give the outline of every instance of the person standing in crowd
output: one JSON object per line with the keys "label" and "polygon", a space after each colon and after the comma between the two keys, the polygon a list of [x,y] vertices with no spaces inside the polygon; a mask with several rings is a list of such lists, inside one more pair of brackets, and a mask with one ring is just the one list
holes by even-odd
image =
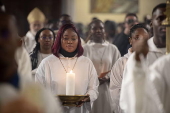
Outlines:
{"label": "person standing in crowd", "polygon": [[58,25],[58,29],[60,29],[63,25],[68,24],[73,24],[72,20],[70,15],[66,14],[62,14],[59,19]]}
{"label": "person standing in crowd", "polygon": [[1,102],[0,103],[0,113],[62,113],[62,110],[60,106],[57,98],[55,99],[48,91],[44,89],[39,85],[36,84],[32,81],[26,76],[20,74],[17,70],[17,66],[15,58],[15,53],[20,44],[18,43],[20,40],[18,37],[16,25],[16,21],[14,16],[6,13],[1,12],[0,15],[0,49],[1,53],[0,58],[0,98]]}
{"label": "person standing in crowd", "polygon": [[119,101],[121,89],[121,84],[123,77],[123,72],[126,65],[126,63],[128,59],[132,53],[132,52],[136,51],[137,47],[136,49],[136,43],[141,40],[145,39],[147,40],[149,39],[149,35],[148,31],[149,32],[147,28],[146,28],[144,24],[137,24],[133,26],[130,30],[130,38],[129,36],[130,45],[133,47],[129,48],[127,55],[126,53],[123,57],[122,57],[117,60],[112,69],[110,79],[110,89],[109,87],[110,91],[112,100],[112,104],[114,108],[114,112],[117,113],[123,113],[121,109],[120,110]]}
{"label": "person standing in crowd", "polygon": [[90,25],[90,35],[89,40],[86,45],[83,46],[84,50],[84,54],[82,55],[86,56],[91,59],[94,65],[98,75],[98,78],[100,82],[99,91],[99,95],[98,99],[94,102],[93,108],[91,113],[112,113],[111,102],[110,94],[108,88],[109,90],[109,83],[110,73],[111,69],[120,56],[120,54],[117,48],[112,44],[106,41],[105,36],[104,23],[100,20],[94,20]]}
{"label": "person standing in crowd", "polygon": [[134,25],[138,23],[138,18],[136,14],[132,13],[128,13],[125,17],[125,21],[124,24],[125,28],[124,31],[116,36],[115,37],[114,41],[113,39],[113,44],[115,44],[119,50],[121,54],[121,56],[125,55],[128,51],[129,47],[130,49],[129,36],[130,28]]}
{"label": "person standing in crowd", "polygon": [[55,34],[54,34],[53,30],[52,30],[48,28],[43,28],[41,29],[37,32],[35,37],[36,45],[34,49],[33,50],[32,54],[30,55],[31,59],[32,67],[32,75],[35,76],[35,71],[36,73],[37,68],[43,59],[52,54],[52,53],[51,49],[55,38]]}
{"label": "person standing in crowd", "polygon": [[28,19],[30,29],[27,33],[23,40],[24,40],[24,46],[26,49],[28,53],[31,53],[35,47],[36,45],[35,36],[38,30],[39,30],[44,27],[46,19],[45,16],[41,10],[37,8],[34,8],[29,14],[27,18],[27,21]]}
{"label": "person standing in crowd", "polygon": [[[66,14],[62,14],[59,19],[58,28],[60,29],[63,25],[68,24],[73,24],[72,20],[70,15]],[[85,41],[80,37],[82,45],[86,44],[85,43]],[[58,31],[58,30],[54,32],[56,33],[56,36]]]}
{"label": "person standing in crowd", "polygon": [[[136,60],[132,62],[134,63],[135,62],[137,63],[134,65],[130,65],[132,66],[128,74],[132,73],[131,74],[132,77],[133,75],[133,81],[130,82],[136,87],[130,90],[135,92],[134,97],[134,98],[129,104],[131,109],[126,109],[125,113],[130,113],[128,112],[135,113],[169,113],[170,111],[169,104],[170,106],[170,77],[169,75],[170,71],[169,66],[170,68],[170,54],[166,55],[163,56],[157,59],[153,64],[149,66],[143,62],[146,62],[146,59],[144,59],[140,58],[140,55],[144,55],[146,58],[147,51],[148,53],[148,48],[145,47],[145,48],[142,46],[147,46],[147,42],[144,43],[146,44],[142,44],[138,46],[138,50],[129,58],[129,61]],[[132,64],[129,62],[127,62],[127,65]],[[128,94],[128,96],[127,99],[129,96]]]}
{"label": "person standing in crowd", "polygon": [[68,73],[72,70],[75,74],[75,95],[88,95],[90,96],[86,98],[78,103],[77,107],[64,107],[65,113],[89,113],[93,104],[93,102],[97,99],[98,95],[98,88],[99,82],[97,76],[97,74],[92,62],[86,57],[83,56],[83,49],[81,45],[81,41],[79,35],[74,26],[74,25],[70,24],[66,24],[60,28],[58,32],[58,34],[52,49],[53,54],[42,60],[36,72],[36,82],[38,82],[44,85],[45,87],[50,88],[54,95],[57,95],[66,94],[66,73]]}
{"label": "person standing in crowd", "polygon": [[[141,68],[141,67],[138,61],[140,60],[139,55],[134,55],[140,53],[136,52],[137,53],[132,54],[129,59],[125,68],[124,74],[123,75],[122,88],[120,98],[120,106],[122,110],[126,113],[139,113],[143,110],[141,110],[142,106],[139,109],[138,106],[139,106],[143,103],[141,100],[143,96],[144,95],[140,95],[143,94],[144,88],[143,83],[145,79],[145,78],[137,75],[143,73],[144,76],[145,74]],[[156,5],[152,12],[152,16],[151,27],[153,27],[153,37],[148,40],[147,43],[145,43],[138,48],[138,51],[142,51],[139,49],[146,50],[142,52],[144,54],[146,62],[140,62],[143,64],[141,65],[146,64],[148,66],[142,66],[143,70],[144,68],[146,72],[147,71],[147,67],[151,65],[159,58],[164,55],[165,55],[166,49],[165,51],[166,41],[166,28],[161,23],[166,19],[166,15],[164,13],[166,9],[166,3],[163,3]],[[138,80],[139,78],[140,80],[141,81],[137,84],[136,84]],[[154,90],[152,89],[148,92],[152,92]],[[155,97],[154,94],[153,97]],[[140,87],[142,88],[137,88]],[[149,100],[148,103],[150,102]],[[152,107],[154,106],[149,106]],[[147,44],[148,42],[148,46]]]}
{"label": "person standing in crowd", "polygon": [[76,23],[75,25],[79,34],[82,39],[85,39],[84,28],[84,27],[83,23]]}
{"label": "person standing in crowd", "polygon": [[116,34],[116,23],[114,21],[110,21],[108,20],[104,23],[106,35],[106,40],[111,43],[113,43],[114,38]]}
{"label": "person standing in crowd", "polygon": [[145,15],[144,18],[144,23],[146,27],[149,31],[150,37],[153,37],[153,30],[150,25],[151,21],[151,15]]}
{"label": "person standing in crowd", "polygon": [[[124,29],[124,23],[117,23],[116,31],[116,35],[121,33]],[[113,41],[114,43],[114,40]]]}

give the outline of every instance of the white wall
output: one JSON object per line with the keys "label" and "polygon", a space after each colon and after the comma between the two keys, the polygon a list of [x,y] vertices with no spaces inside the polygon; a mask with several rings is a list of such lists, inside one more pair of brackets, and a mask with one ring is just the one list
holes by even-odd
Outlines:
{"label": "white wall", "polygon": [[[107,20],[107,19],[116,21],[117,22],[123,22],[124,20],[125,14],[116,14],[110,13],[106,14],[102,13],[103,14],[91,14],[90,11],[90,0],[63,0],[68,2],[65,4],[65,8],[67,5],[67,11],[64,12],[67,13],[71,15],[73,19],[74,22],[82,22],[84,24],[88,24],[91,20],[91,18],[96,17],[97,17],[103,21]],[[158,4],[164,2],[166,2],[166,0],[139,0],[139,13],[137,14],[139,18],[140,22],[141,20],[142,22],[144,15],[149,14],[151,14],[153,7],[154,7]]]}

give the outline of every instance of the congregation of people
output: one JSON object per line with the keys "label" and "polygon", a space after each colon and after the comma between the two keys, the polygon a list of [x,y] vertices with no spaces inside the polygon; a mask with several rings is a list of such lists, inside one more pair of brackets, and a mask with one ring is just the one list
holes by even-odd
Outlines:
{"label": "congregation of people", "polygon": [[[29,25],[29,30],[23,38],[18,35],[17,21],[14,15],[5,12],[5,10],[0,9],[0,79],[0,113],[170,113],[170,75],[170,54],[166,55],[166,27],[161,24],[166,18],[165,12],[166,10],[166,3],[162,3],[155,6],[151,12],[151,15],[146,15],[142,23],[140,22],[137,15],[133,13],[126,14],[122,23],[117,23],[112,20],[101,21],[100,18],[94,17],[87,26],[81,23],[77,23],[72,20],[72,15],[62,14],[57,21],[45,21],[49,20],[39,8],[35,8],[28,14],[27,18]],[[67,81],[66,74],[71,71],[75,72],[75,95],[87,95],[87,97],[76,103],[76,106],[64,106],[57,95],[66,95],[67,91]]]}

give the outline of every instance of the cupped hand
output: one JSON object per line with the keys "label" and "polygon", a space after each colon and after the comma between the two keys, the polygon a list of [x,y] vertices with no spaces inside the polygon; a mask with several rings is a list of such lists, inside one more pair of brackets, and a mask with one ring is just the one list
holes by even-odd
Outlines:
{"label": "cupped hand", "polygon": [[90,102],[90,98],[88,93],[87,96],[89,97],[87,97],[82,100],[78,102],[76,107],[80,107],[86,102]]}

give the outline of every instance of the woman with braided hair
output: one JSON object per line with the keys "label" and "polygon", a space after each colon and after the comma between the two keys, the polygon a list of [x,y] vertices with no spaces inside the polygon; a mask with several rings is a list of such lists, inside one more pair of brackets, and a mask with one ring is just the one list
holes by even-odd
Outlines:
{"label": "woman with braided hair", "polygon": [[54,41],[55,35],[53,31],[54,30],[52,30],[48,28],[43,28],[41,29],[37,32],[37,33],[35,37],[36,42],[36,46],[33,50],[33,51],[30,56],[31,57],[32,69],[32,74],[34,77],[37,68],[42,60],[48,56],[52,54],[51,49],[52,46]]}

